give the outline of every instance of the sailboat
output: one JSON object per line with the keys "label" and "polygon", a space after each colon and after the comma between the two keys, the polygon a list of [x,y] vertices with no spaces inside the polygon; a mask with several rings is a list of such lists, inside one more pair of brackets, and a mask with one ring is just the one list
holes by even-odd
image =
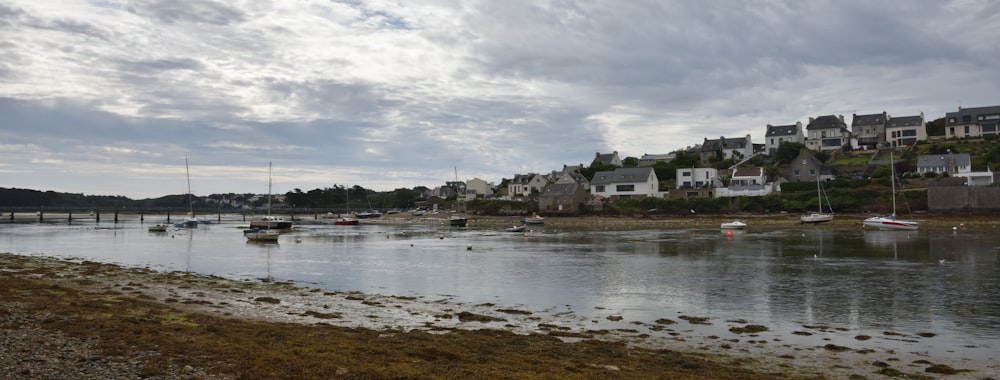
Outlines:
{"label": "sailboat", "polygon": [[251,221],[250,226],[251,229],[291,229],[293,225],[292,221],[287,221],[280,217],[271,215],[271,194],[272,190],[271,187],[272,183],[271,178],[271,164],[269,161],[268,201],[267,215],[261,218]]}
{"label": "sailboat", "polygon": [[890,165],[892,189],[892,195],[893,213],[887,216],[881,217],[872,217],[868,218],[863,221],[863,227],[869,227],[885,230],[917,230],[919,226],[919,223],[915,221],[900,220],[896,218],[895,185],[894,162],[892,153],[890,151]]}
{"label": "sailboat", "polygon": [[175,227],[184,228],[196,228],[200,222],[196,218],[193,209],[193,205],[190,182],[190,178],[188,160],[185,156],[185,165],[187,177],[188,195],[187,193],[188,198],[189,208],[188,217],[184,220],[175,224]]}
{"label": "sailboat", "polygon": [[[334,222],[335,225],[359,225],[359,220],[345,215]],[[347,208],[348,216],[350,212],[349,195],[349,188],[345,188],[345,200]]]}
{"label": "sailboat", "polygon": [[816,176],[817,194],[819,209],[817,213],[812,213],[808,215],[804,215],[800,217],[800,222],[804,224],[807,223],[820,223],[832,221],[834,216],[832,214],[824,214],[822,204],[823,196],[820,183],[820,172],[817,168]]}

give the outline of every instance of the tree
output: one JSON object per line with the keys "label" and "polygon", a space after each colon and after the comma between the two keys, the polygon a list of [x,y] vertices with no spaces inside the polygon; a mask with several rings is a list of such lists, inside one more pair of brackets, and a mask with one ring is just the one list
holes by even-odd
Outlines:
{"label": "tree", "polygon": [[804,144],[795,142],[782,142],[779,146],[774,155],[774,158],[777,165],[786,165],[790,163],[798,156],[800,151],[806,148]]}

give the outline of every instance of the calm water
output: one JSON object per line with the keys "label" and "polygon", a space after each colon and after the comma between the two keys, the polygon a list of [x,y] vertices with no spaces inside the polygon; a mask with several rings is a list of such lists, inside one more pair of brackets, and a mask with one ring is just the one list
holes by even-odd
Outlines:
{"label": "calm water", "polygon": [[247,243],[238,227],[242,220],[162,233],[146,232],[152,221],[125,220],[115,223],[80,220],[72,224],[49,217],[44,224],[0,222],[0,252],[76,258],[170,271],[187,271],[239,279],[270,277],[333,290],[451,299],[456,302],[485,303],[547,311],[567,309],[622,315],[626,321],[650,321],[684,315],[709,317],[718,321],[741,319],[787,334],[806,325],[827,325],[851,331],[843,336],[844,345],[857,346],[852,338],[860,333],[880,337],[886,330],[908,335],[926,332],[937,334],[933,339],[921,341],[919,349],[941,354],[988,359],[1000,346],[1000,236],[990,231],[902,232],[820,228],[736,231],[730,236],[718,230],[691,229],[610,231],[600,230],[559,230],[540,226],[527,235],[472,227],[460,230],[437,225],[384,225],[343,226],[298,224],[295,232],[282,235],[278,244]]}

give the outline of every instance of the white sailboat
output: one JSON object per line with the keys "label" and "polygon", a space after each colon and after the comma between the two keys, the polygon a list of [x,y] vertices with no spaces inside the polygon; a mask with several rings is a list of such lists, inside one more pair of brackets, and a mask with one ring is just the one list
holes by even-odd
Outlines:
{"label": "white sailboat", "polygon": [[820,183],[820,172],[818,168],[816,174],[817,195],[819,208],[817,213],[812,213],[808,215],[804,215],[800,217],[800,222],[804,224],[807,223],[819,223],[828,222],[833,220],[833,214],[824,214],[822,205],[823,195]]}
{"label": "white sailboat", "polygon": [[272,183],[271,178],[271,164],[269,161],[268,201],[267,210],[267,215],[261,218],[251,221],[250,226],[253,229],[277,229],[282,230],[287,229],[291,229],[293,225],[292,221],[287,221],[280,217],[271,215],[271,193],[272,191],[271,187]]}
{"label": "white sailboat", "polygon": [[919,226],[919,222],[914,221],[900,220],[896,218],[895,186],[894,161],[892,153],[890,151],[890,163],[892,190],[892,195],[893,213],[887,216],[879,217],[872,217],[868,218],[863,221],[863,226],[885,230],[917,230]]}
{"label": "white sailboat", "polygon": [[185,165],[187,178],[188,194],[187,193],[188,198],[189,208],[188,217],[184,220],[175,224],[176,227],[187,228],[196,228],[200,222],[196,218],[193,209],[193,204],[191,190],[189,169],[188,160],[185,156]]}

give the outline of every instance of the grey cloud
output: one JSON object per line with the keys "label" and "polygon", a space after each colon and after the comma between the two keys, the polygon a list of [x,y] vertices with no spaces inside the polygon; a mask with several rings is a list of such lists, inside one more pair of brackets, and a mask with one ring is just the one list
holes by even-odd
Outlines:
{"label": "grey cloud", "polygon": [[127,10],[138,15],[155,19],[168,24],[180,24],[191,23],[196,24],[227,25],[244,21],[248,15],[241,10],[215,1],[207,0],[177,1],[171,0],[144,0],[131,2]]}
{"label": "grey cloud", "polygon": [[116,63],[118,68],[126,72],[137,74],[149,73],[150,74],[156,74],[164,71],[177,70],[199,70],[204,68],[204,65],[198,60],[187,58],[162,58],[164,59],[146,60],[117,60]]}

